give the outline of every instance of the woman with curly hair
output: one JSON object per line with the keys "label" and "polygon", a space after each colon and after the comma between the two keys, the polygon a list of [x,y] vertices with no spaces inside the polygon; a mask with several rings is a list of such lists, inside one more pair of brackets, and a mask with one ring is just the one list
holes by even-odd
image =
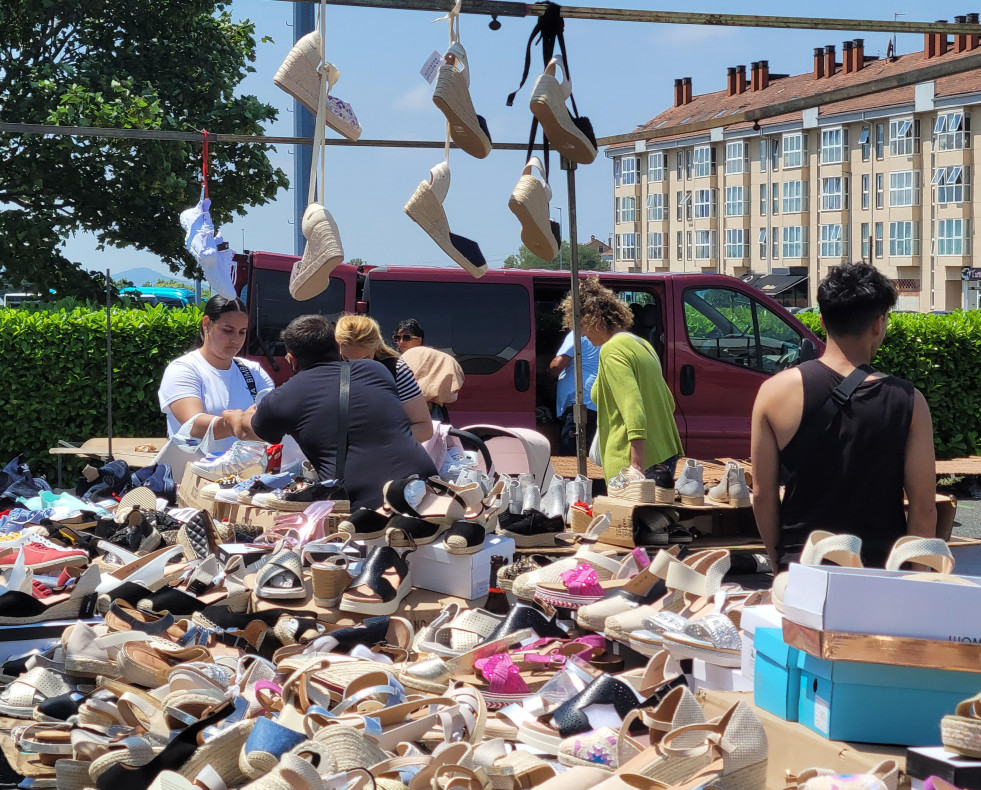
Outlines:
{"label": "woman with curly hair", "polygon": [[[587,277],[580,282],[580,317],[583,333],[593,345],[600,347],[598,374],[591,390],[591,397],[597,407],[598,439],[604,474],[608,481],[620,475],[634,479],[653,476],[654,467],[661,465],[673,476],[677,460],[682,451],[681,439],[674,417],[674,399],[665,381],[657,354],[648,342],[628,331],[633,323],[633,314],[626,304],[594,277]],[[571,293],[561,304],[565,328],[571,328],[573,307]]]}

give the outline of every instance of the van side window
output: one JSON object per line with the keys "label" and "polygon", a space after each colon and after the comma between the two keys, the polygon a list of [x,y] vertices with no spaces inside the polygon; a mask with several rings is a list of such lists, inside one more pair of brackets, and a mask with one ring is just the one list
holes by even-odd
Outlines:
{"label": "van side window", "polygon": [[797,364],[800,360],[803,335],[778,314],[742,293],[728,288],[688,288],[683,297],[687,335],[692,348],[701,355],[727,363],[767,373],[774,373]]}
{"label": "van side window", "polygon": [[400,321],[410,317],[417,319],[425,330],[425,344],[454,355],[465,374],[490,375],[497,372],[529,345],[531,338],[531,301],[529,291],[519,284],[388,280],[372,280],[369,275],[370,299],[370,313],[381,325],[384,337],[389,339]]}
{"label": "van side window", "polygon": [[293,319],[301,315],[320,314],[334,320],[344,313],[345,285],[343,281],[332,278],[327,289],[312,299],[305,301],[296,301],[289,293],[290,272],[256,268],[252,270],[251,295],[243,290],[242,299],[248,299],[251,312],[251,324],[255,328],[248,341],[248,354],[258,357],[267,352],[274,356],[284,356],[286,352],[281,337],[282,332]]}

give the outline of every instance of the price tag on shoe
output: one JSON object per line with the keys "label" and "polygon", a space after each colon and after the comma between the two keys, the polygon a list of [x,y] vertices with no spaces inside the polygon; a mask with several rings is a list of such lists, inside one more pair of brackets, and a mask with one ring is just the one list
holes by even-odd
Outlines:
{"label": "price tag on shoe", "polygon": [[434,50],[431,55],[427,59],[420,71],[421,75],[429,84],[433,83],[437,75],[439,67],[443,60],[443,56]]}

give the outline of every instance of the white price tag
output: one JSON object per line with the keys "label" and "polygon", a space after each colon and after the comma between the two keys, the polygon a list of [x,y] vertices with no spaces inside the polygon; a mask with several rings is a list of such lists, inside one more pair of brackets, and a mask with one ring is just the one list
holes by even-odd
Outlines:
{"label": "white price tag", "polygon": [[432,84],[436,77],[439,67],[443,60],[443,56],[434,50],[420,70],[420,74],[428,83]]}

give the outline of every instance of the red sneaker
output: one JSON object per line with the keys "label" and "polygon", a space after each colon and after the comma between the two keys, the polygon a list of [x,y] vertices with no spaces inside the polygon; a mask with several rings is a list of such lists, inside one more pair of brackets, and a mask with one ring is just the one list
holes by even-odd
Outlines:
{"label": "red sneaker", "polygon": [[[32,541],[21,546],[25,560],[25,566],[35,571],[53,571],[60,570],[68,566],[82,567],[88,565],[89,560],[87,552],[79,550],[71,550],[58,548],[46,542]],[[17,558],[17,553],[13,552],[0,558],[0,567],[12,566]]]}

